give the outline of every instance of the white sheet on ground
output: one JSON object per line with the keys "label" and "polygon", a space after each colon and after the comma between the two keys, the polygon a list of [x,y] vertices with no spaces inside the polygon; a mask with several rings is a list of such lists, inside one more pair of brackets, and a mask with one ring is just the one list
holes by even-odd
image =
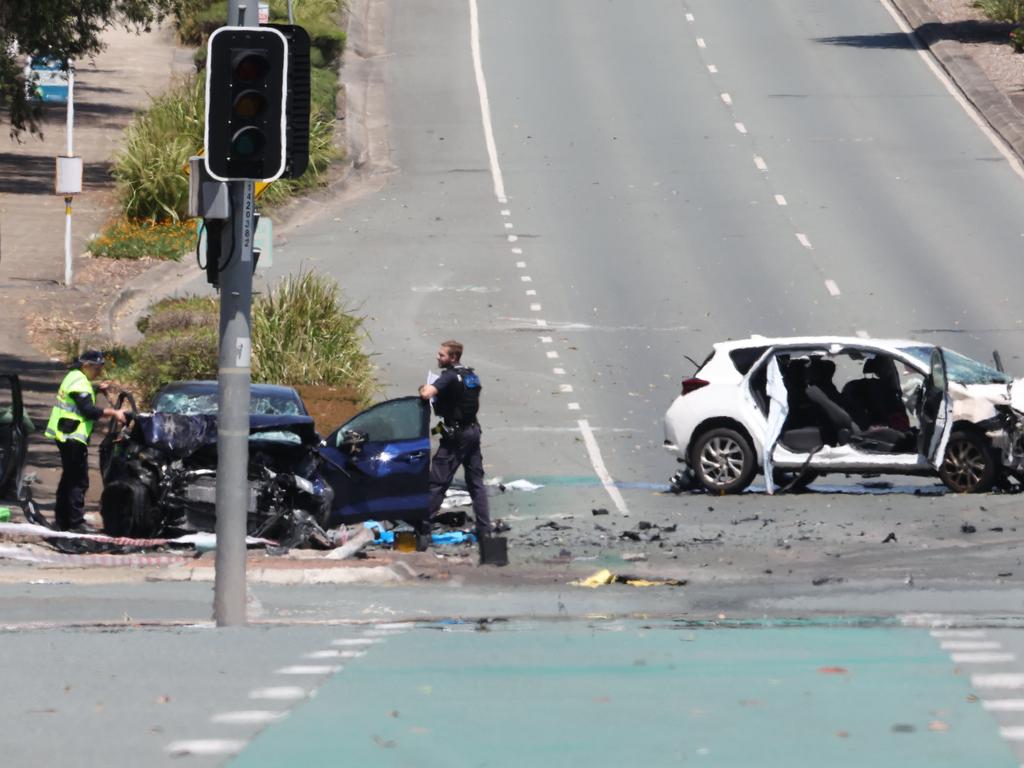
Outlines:
{"label": "white sheet on ground", "polygon": [[772,454],[788,415],[788,400],[787,391],[778,364],[777,359],[773,356],[768,365],[767,374],[767,393],[769,400],[769,409],[763,455],[763,473],[768,494],[772,495],[774,491],[774,483],[772,479]]}

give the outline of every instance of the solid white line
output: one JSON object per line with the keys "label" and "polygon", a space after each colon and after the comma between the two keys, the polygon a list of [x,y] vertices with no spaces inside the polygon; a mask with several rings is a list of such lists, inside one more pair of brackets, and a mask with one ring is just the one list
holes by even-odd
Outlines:
{"label": "solid white line", "polygon": [[568,402],[568,409],[576,411],[580,410],[580,406],[579,403],[574,402],[570,402],[569,404]]}
{"label": "solid white line", "polygon": [[486,82],[482,65],[479,35],[479,25],[477,0],[469,0],[470,16],[471,50],[479,97],[481,113],[486,145],[493,182],[495,195],[500,203],[507,202],[501,170],[498,161],[496,146],[494,139]]}
{"label": "solid white line", "polygon": [[340,671],[343,667],[336,665],[292,665],[275,670],[274,674],[285,675],[315,675],[328,674]]}
{"label": "solid white line", "polygon": [[805,234],[801,233],[797,233],[796,236],[801,245],[808,249],[812,249],[812,246],[808,238]]}
{"label": "solid white line", "polygon": [[226,739],[198,739],[200,740],[178,741],[170,744],[164,749],[172,756],[179,756],[196,755],[200,756],[231,755],[239,753],[245,747],[246,742],[242,740]]}
{"label": "solid white line", "polygon": [[719,71],[718,70],[717,66],[713,64],[710,64],[706,66],[710,74],[715,74]]}
{"label": "solid white line", "polygon": [[971,651],[996,650],[1001,648],[1001,643],[997,641],[982,641],[960,640],[948,640],[940,643],[940,647],[944,650],[953,651]]}
{"label": "solid white line", "polygon": [[722,101],[727,105],[732,105],[732,99],[729,93],[722,93],[721,96]]}
{"label": "solid white line", "polygon": [[331,641],[330,645],[339,646],[368,646],[380,642],[377,640],[366,638],[343,638]]}
{"label": "solid white line", "polygon": [[773,196],[778,206],[787,206],[787,202],[785,197],[781,194],[777,194]]}
{"label": "solid white line", "polygon": [[754,163],[758,170],[765,171],[767,170],[767,165],[763,158],[759,156],[754,156]]}
{"label": "solid white line", "polygon": [[745,126],[742,122],[736,122],[735,127],[738,132],[742,134],[746,134],[747,130]]}
{"label": "solid white line", "polygon": [[1024,178],[1024,165],[1002,137],[992,129],[980,113],[945,72],[926,48],[922,45],[910,26],[889,0],[879,0],[903,32],[908,35],[918,54],[970,118],[1008,162],[1015,173]]}
{"label": "solid white line", "polygon": [[982,700],[983,708],[989,711],[994,711],[1017,712],[1024,711],[1024,699],[999,699],[995,700]]}
{"label": "solid white line", "polygon": [[1024,741],[1024,726],[1009,726],[1007,727],[1000,727],[999,732],[1001,737],[1009,741]]}
{"label": "solid white line", "polygon": [[972,675],[970,679],[972,687],[981,688],[1024,689],[1024,674],[1020,673],[997,673],[995,674],[986,674]]}
{"label": "solid white line", "polygon": [[826,279],[824,282],[827,289],[830,294],[835,297],[840,295],[840,290],[836,282],[830,279]]}
{"label": "solid white line", "polygon": [[982,664],[1001,663],[1005,663],[1014,661],[1016,657],[1013,653],[1005,652],[963,652],[959,653],[950,653],[953,662],[958,664],[963,663]]}
{"label": "solid white line", "polygon": [[211,718],[211,723],[228,724],[239,724],[243,725],[258,724],[264,724],[277,721],[286,717],[288,713],[281,711],[253,710],[227,712],[215,714]]}
{"label": "solid white line", "polygon": [[704,39],[700,37],[698,37],[696,41],[699,48],[707,48],[706,43]]}
{"label": "solid white line", "polygon": [[307,689],[297,686],[282,686],[278,687],[270,687],[251,690],[248,696],[250,699],[265,700],[294,700],[306,698],[310,693]]}
{"label": "solid white line", "polygon": [[934,629],[929,632],[931,636],[938,639],[947,638],[979,638],[986,637],[987,631],[980,629]]}
{"label": "solid white line", "polygon": [[622,494],[616,486],[604,463],[598,444],[588,421],[584,419],[577,421],[593,467],[597,475],[613,503],[621,514],[628,516],[629,512]]}

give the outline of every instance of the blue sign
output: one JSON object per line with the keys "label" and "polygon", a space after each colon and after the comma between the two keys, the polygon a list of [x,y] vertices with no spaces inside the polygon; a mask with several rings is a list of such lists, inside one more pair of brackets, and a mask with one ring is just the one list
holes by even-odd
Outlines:
{"label": "blue sign", "polygon": [[32,95],[40,101],[51,103],[67,103],[69,91],[68,80],[68,73],[62,69],[61,62],[53,57],[32,57],[26,69],[26,76],[28,77]]}

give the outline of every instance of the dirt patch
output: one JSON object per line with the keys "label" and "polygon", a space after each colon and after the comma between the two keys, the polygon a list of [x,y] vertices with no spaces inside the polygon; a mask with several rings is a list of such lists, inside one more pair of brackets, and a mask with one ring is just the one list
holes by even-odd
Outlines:
{"label": "dirt patch", "polygon": [[84,256],[75,260],[72,288],[55,287],[37,292],[31,310],[27,314],[26,326],[31,344],[49,357],[65,360],[71,355],[70,349],[77,340],[82,348],[108,348],[110,341],[107,335],[106,318],[110,306],[126,284],[161,261],[152,259],[124,260]]}
{"label": "dirt patch", "polygon": [[321,436],[326,437],[337,428],[366,407],[366,403],[361,399],[356,391],[350,388],[312,385],[300,385],[296,387],[310,414],[314,419],[316,427]]}

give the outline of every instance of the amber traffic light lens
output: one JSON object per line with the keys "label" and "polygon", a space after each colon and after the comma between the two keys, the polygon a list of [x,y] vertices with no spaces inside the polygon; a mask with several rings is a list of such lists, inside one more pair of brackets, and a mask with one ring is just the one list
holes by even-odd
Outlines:
{"label": "amber traffic light lens", "polygon": [[242,93],[236,98],[233,107],[233,111],[236,117],[247,120],[251,120],[257,116],[267,108],[267,99],[259,92],[250,90]]}

